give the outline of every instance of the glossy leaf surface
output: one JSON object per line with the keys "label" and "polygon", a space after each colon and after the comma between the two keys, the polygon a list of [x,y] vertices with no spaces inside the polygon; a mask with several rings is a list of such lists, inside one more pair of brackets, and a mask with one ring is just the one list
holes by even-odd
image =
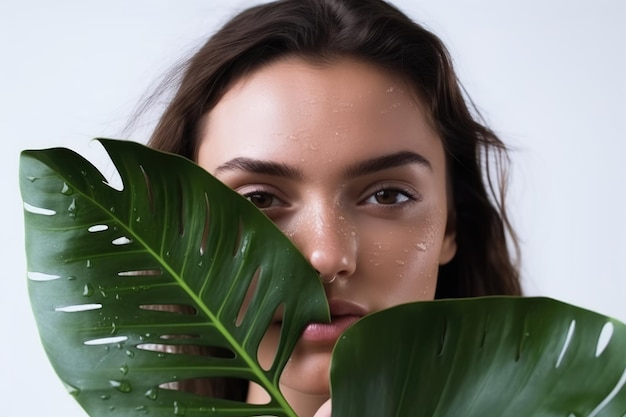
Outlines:
{"label": "glossy leaf surface", "polygon": [[[278,378],[306,322],[329,320],[323,288],[314,270],[287,238],[251,204],[187,159],[154,151],[136,143],[101,139],[123,182],[122,191],[110,187],[96,167],[77,154],[64,148],[22,152],[20,167],[20,183],[25,210],[25,232],[31,301],[44,347],[56,372],[90,415],[150,416],[195,415],[243,416],[258,415],[294,416],[278,389]],[[168,383],[210,377],[227,377],[256,381],[273,397],[269,404],[260,406],[227,401],[166,389]],[[257,362],[257,347],[278,310],[283,316],[280,347],[270,370],[264,370]],[[217,354],[208,357],[193,353],[211,347]]]}
{"label": "glossy leaf surface", "polygon": [[475,299],[435,301],[402,305],[366,317],[347,330],[335,347],[331,372],[333,405],[333,416],[346,417],[413,416],[444,417],[623,417],[626,413],[626,325],[599,314],[546,298],[487,297]]}

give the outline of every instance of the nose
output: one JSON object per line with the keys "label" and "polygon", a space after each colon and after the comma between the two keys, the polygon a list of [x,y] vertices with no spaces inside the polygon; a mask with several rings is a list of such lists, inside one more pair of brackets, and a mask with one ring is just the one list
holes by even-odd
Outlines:
{"label": "nose", "polygon": [[330,203],[325,204],[320,202],[304,210],[292,235],[292,239],[312,265],[319,273],[322,280],[328,282],[337,278],[345,278],[354,274],[357,264],[357,235],[354,227],[338,205]]}

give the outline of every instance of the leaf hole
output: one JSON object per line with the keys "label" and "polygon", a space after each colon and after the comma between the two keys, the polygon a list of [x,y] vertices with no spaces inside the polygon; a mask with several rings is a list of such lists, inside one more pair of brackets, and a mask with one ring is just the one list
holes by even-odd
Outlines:
{"label": "leaf hole", "polygon": [[249,308],[250,303],[254,296],[257,290],[259,277],[260,277],[261,269],[259,266],[256,271],[247,289],[237,316],[235,324],[238,327],[240,327],[244,320],[247,312]]}
{"label": "leaf hole", "polygon": [[[189,344],[173,343],[169,344],[163,343],[145,343],[137,345],[137,348],[141,350],[155,352],[163,354],[180,355],[187,355],[208,357],[224,359],[235,359],[236,355],[230,350],[226,348],[200,345],[194,344]],[[196,338],[192,336],[185,338],[184,335],[175,335],[180,340],[192,340]]]}
{"label": "leaf hole", "polygon": [[98,345],[115,344],[127,341],[129,337],[125,336],[116,336],[112,337],[108,337],[88,340],[84,342],[85,345],[94,346],[94,345]]}
{"label": "leaf hole", "polygon": [[115,239],[111,242],[113,245],[120,246],[126,245],[132,243],[132,240],[125,236],[122,236]]}
{"label": "leaf hole", "polygon": [[599,357],[606,349],[611,340],[613,335],[614,329],[613,323],[607,321],[604,325],[600,333],[597,344],[596,348],[595,357]]}
{"label": "leaf hole", "polygon": [[270,371],[277,358],[276,356],[278,352],[272,348],[268,348],[266,344],[269,344],[269,340],[278,340],[278,344],[280,344],[280,340],[283,336],[283,324],[285,317],[285,312],[284,303],[278,306],[274,313],[272,321],[269,328],[265,331],[265,336],[259,345],[257,352],[257,361],[265,371]]}
{"label": "leaf hole", "polygon": [[168,313],[174,313],[179,314],[196,316],[198,314],[198,310],[190,305],[180,304],[147,304],[145,305],[140,305],[139,308],[143,310],[158,311]]}
{"label": "leaf hole", "polygon": [[[211,398],[223,398],[227,397],[236,401],[245,402],[250,381],[239,378],[193,378],[177,381],[173,381],[159,385],[159,389],[174,391],[180,391]],[[266,398],[270,398],[269,393]]]}
{"label": "leaf hole", "polygon": [[196,339],[200,338],[200,335],[194,334],[193,335],[189,334],[164,334],[166,335],[161,335],[159,338],[163,340],[168,340],[187,339]]}
{"label": "leaf hole", "polygon": [[109,229],[109,225],[99,224],[98,225],[94,225],[88,228],[88,231],[91,233],[95,233],[105,231]]}
{"label": "leaf hole", "polygon": [[118,276],[122,277],[143,276],[158,276],[162,275],[162,271],[158,269],[148,269],[146,270],[141,270],[123,271],[118,273]]}
{"label": "leaf hole", "polygon": [[72,305],[61,307],[59,307],[55,308],[55,311],[60,312],[69,312],[67,313],[81,312],[95,310],[100,309],[102,308],[102,304],[82,304],[78,305]]}
{"label": "leaf hole", "polygon": [[569,326],[568,333],[567,333],[565,341],[558,358],[555,367],[558,368],[562,362],[563,359],[568,349],[573,335],[576,327],[576,320],[572,320]]}
{"label": "leaf hole", "polygon": [[40,272],[27,271],[27,278],[33,281],[40,281],[42,282],[55,280],[60,278],[60,276],[58,275],[48,274]]}
{"label": "leaf hole", "polygon": [[102,184],[116,191],[122,191],[124,188],[122,179],[118,170],[111,158],[109,154],[105,149],[100,141],[97,140],[90,143],[90,149],[94,144],[98,149],[95,150],[96,154],[94,156],[94,163],[100,172],[104,177]]}
{"label": "leaf hole", "polygon": [[42,215],[51,216],[56,215],[56,211],[54,210],[34,206],[24,202],[23,204],[24,210],[30,213]]}

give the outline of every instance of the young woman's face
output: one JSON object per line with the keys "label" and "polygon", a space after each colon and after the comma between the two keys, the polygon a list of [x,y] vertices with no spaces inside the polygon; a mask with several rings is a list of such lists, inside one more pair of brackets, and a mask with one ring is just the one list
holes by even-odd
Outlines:
{"label": "young woman's face", "polygon": [[[308,258],[323,280],[332,282],[324,285],[334,321],[330,326],[310,325],[302,336],[282,377],[283,390],[293,390],[314,395],[327,395],[329,361],[332,348],[340,332],[360,316],[402,303],[434,299],[438,267],[453,258],[456,248],[453,227],[447,227],[448,205],[445,156],[441,141],[431,128],[419,101],[401,79],[374,66],[351,60],[340,60],[330,64],[315,66],[294,57],[266,66],[237,82],[203,119],[200,145],[197,160],[200,165],[262,209]],[[271,362],[278,338],[278,325],[272,325],[260,348],[259,357],[266,366]]]}

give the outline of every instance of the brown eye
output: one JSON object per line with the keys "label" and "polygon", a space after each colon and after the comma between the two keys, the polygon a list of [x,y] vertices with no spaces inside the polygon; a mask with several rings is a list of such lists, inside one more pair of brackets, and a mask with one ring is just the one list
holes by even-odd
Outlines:
{"label": "brown eye", "polygon": [[392,190],[382,190],[375,193],[374,197],[376,201],[380,204],[393,204],[397,202],[397,197],[398,199],[399,192]]}
{"label": "brown eye", "polygon": [[409,200],[409,197],[403,192],[398,190],[390,189],[384,189],[378,191],[365,201],[371,204],[391,205],[405,202]]}
{"label": "brown eye", "polygon": [[416,199],[412,194],[407,191],[402,190],[393,188],[382,188],[371,195],[363,201],[364,204],[368,204],[386,206],[399,205]]}
{"label": "brown eye", "polygon": [[274,203],[275,197],[270,194],[266,193],[254,192],[256,193],[251,193],[243,195],[258,208],[263,209],[271,207]]}

